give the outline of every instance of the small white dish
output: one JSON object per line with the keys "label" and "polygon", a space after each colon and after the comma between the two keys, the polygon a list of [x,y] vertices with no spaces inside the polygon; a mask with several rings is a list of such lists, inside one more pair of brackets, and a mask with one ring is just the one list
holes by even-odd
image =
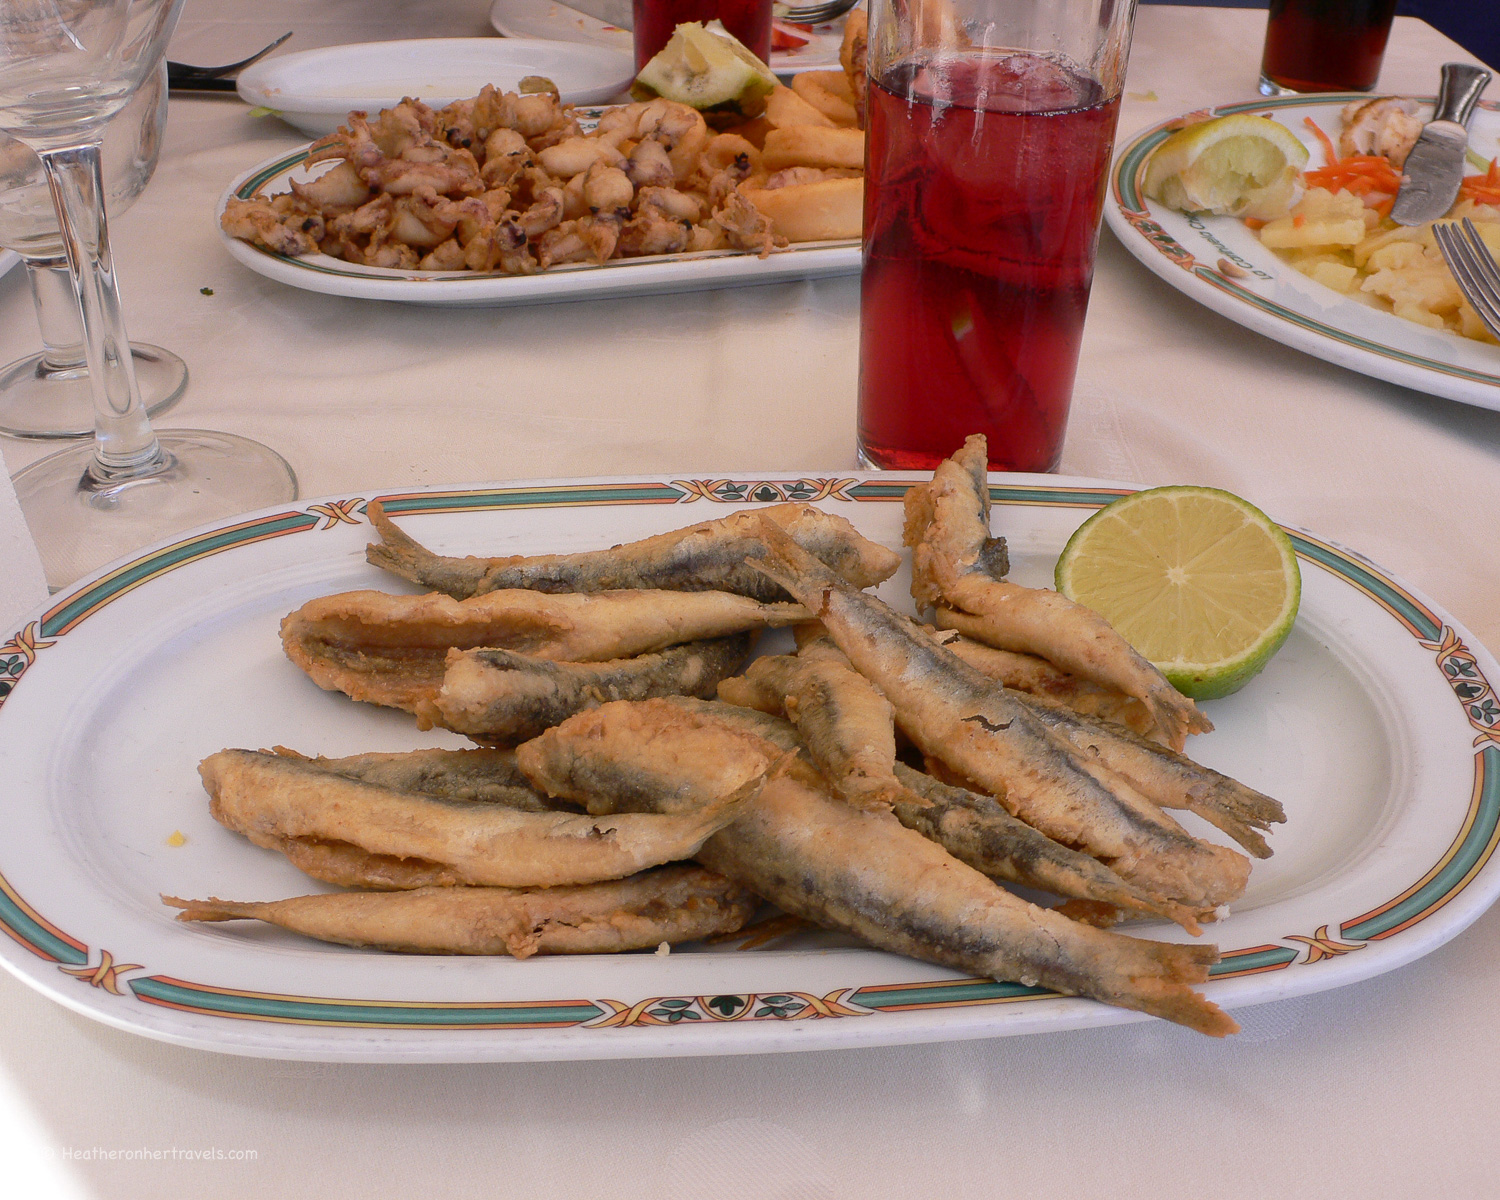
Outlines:
{"label": "small white dish", "polygon": [[[1202,305],[1264,336],[1351,370],[1429,394],[1500,411],[1500,348],[1443,330],[1435,330],[1367,306],[1302,275],[1261,242],[1239,218],[1178,213],[1144,196],[1144,171],[1151,154],[1184,118],[1154,124],[1124,144],[1115,161],[1104,219],[1128,251],[1157,276]],[[1325,157],[1307,119],[1335,138],[1341,126],[1340,110],[1354,95],[1291,96],[1222,105],[1189,116],[1215,117],[1240,113],[1262,114],[1280,123],[1310,148],[1310,167],[1323,165]],[[1469,148],[1485,160],[1500,153],[1500,106],[1483,100],[1469,123]],[[1424,113],[1430,113],[1431,97],[1423,99]]]}
{"label": "small white dish", "polygon": [[435,107],[476,95],[487,82],[503,90],[516,90],[521,79],[529,75],[546,76],[557,85],[564,104],[599,104],[626,93],[634,77],[632,56],[613,47],[515,38],[436,38],[342,45],[277,56],[253,65],[238,77],[238,93],[248,103],[274,110],[282,119],[314,138],[334,131],[352,110],[378,111],[412,95]]}

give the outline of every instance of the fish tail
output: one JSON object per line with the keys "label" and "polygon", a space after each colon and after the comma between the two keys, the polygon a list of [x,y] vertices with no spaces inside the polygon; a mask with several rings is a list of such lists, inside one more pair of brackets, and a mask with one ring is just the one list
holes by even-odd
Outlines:
{"label": "fish tail", "polygon": [[1184,1025],[1208,1036],[1222,1037],[1238,1032],[1240,1027],[1228,1014],[1193,989],[1193,985],[1206,982],[1209,968],[1220,960],[1217,947],[1210,945],[1190,945],[1140,941],[1139,946],[1147,969],[1138,974],[1131,972],[1129,996],[1116,1002]]}
{"label": "fish tail", "polygon": [[381,542],[368,544],[366,548],[366,560],[371,564],[398,576],[419,584],[424,583],[424,565],[437,557],[397,527],[385,513],[382,502],[373,499],[367,505],[366,511],[372,525],[382,538]]}
{"label": "fish tail", "polygon": [[266,906],[261,903],[226,901],[211,897],[205,900],[188,900],[163,894],[161,898],[164,904],[183,910],[177,914],[177,920],[187,922],[197,921],[210,922],[258,918]]}

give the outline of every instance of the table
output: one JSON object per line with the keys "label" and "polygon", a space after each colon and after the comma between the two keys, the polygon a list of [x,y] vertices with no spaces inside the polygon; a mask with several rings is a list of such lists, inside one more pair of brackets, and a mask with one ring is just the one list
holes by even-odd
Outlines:
{"label": "table", "polygon": [[[1500,913],[1492,911],[1457,940],[1403,970],[1341,990],[1236,1012],[1245,1032],[1220,1044],[1161,1022],[986,1042],[722,1059],[400,1068],[264,1062],[179,1050],[89,1023],[0,975],[0,1146],[25,1195],[524,1196],[911,1197],[1467,1197],[1493,1194],[1500,1028],[1491,1017],[1500,987]],[[292,460],[304,494],[508,478],[669,471],[842,470],[853,466],[858,293],[854,278],[530,309],[442,311],[347,301],[284,289],[237,266],[217,245],[211,205],[231,176],[302,139],[232,99],[175,99],[160,168],[149,190],[113,228],[131,335],[181,352],[193,372],[188,393],[163,425],[214,427],[264,440]],[[1062,471],[1148,483],[1226,486],[1283,520],[1360,550],[1437,599],[1491,648],[1500,648],[1500,564],[1492,499],[1500,480],[1500,415],[1380,383],[1267,341],[1197,306],[1152,276],[1104,233]],[[324,0],[190,2],[170,53],[188,62],[226,62],[291,27],[294,50],[345,41],[488,32],[482,1]],[[1264,14],[1250,10],[1141,8],[1121,123],[1122,134],[1204,104],[1253,97]],[[1380,89],[1430,92],[1441,61],[1469,57],[1424,23],[1398,19]],[[19,271],[0,281],[0,362],[35,348],[29,296]],[[7,440],[3,460],[13,472],[46,449]]]}

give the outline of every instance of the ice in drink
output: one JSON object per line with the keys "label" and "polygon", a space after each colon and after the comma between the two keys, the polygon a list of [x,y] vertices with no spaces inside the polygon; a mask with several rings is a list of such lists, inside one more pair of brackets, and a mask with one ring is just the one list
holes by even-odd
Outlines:
{"label": "ice in drink", "polygon": [[1398,0],[1271,0],[1261,74],[1261,92],[1271,95],[1280,92],[1369,91],[1376,83]]}
{"label": "ice in drink", "polygon": [[771,0],[633,0],[635,65],[638,72],[665,47],[677,25],[686,22],[708,22],[717,18],[730,33],[764,62],[769,63],[771,51]]}
{"label": "ice in drink", "polygon": [[1060,456],[1089,292],[1108,167],[1120,101],[1072,66],[1036,55],[967,53],[899,65],[869,87],[864,263],[862,279],[859,438],[864,456],[882,468],[930,470],[974,432],[987,435],[992,469],[1043,471],[1055,468]]}

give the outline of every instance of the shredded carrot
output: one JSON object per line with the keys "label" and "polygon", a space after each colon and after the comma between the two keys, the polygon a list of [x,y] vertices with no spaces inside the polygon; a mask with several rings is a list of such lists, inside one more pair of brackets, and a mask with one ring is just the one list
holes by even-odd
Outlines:
{"label": "shredded carrot", "polygon": [[1250,217],[1245,217],[1242,222],[1249,228],[1253,230],[1257,230],[1261,228],[1266,224],[1266,220]]}
{"label": "shredded carrot", "polygon": [[1369,155],[1352,155],[1323,168],[1305,173],[1304,178],[1309,186],[1322,187],[1330,191],[1348,190],[1360,194],[1372,190],[1386,191],[1393,194],[1399,190],[1401,177],[1385,157]]}
{"label": "shredded carrot", "polygon": [[1311,117],[1305,117],[1304,122],[1317,137],[1323,146],[1327,157],[1328,164],[1332,165],[1339,161],[1339,156],[1333,143]]}
{"label": "shredded carrot", "polygon": [[1486,174],[1466,177],[1460,185],[1460,195],[1478,204],[1500,204],[1500,155],[1491,160]]}
{"label": "shredded carrot", "polygon": [[1395,197],[1391,196],[1381,200],[1370,206],[1382,217],[1389,217],[1391,211],[1393,206]]}
{"label": "shredded carrot", "polygon": [[1293,216],[1293,226],[1296,228],[1301,228],[1304,224],[1305,226],[1306,218],[1304,214],[1298,213]]}

